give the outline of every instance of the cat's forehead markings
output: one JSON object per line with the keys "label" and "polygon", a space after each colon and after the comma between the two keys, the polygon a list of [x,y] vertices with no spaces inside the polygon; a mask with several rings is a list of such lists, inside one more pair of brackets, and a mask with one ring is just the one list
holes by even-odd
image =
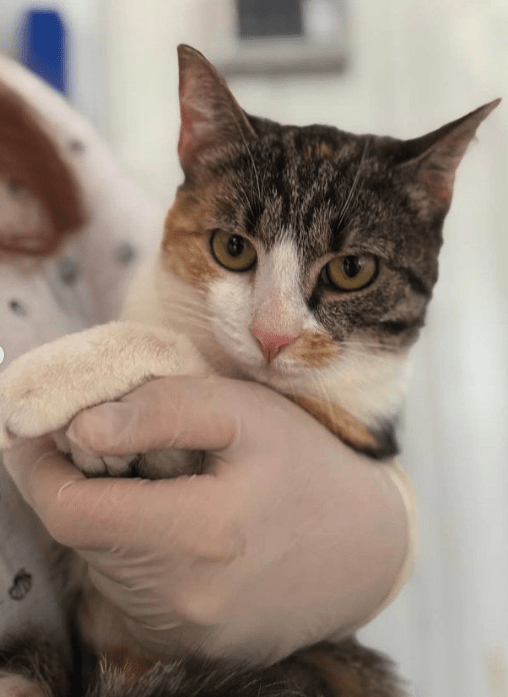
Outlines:
{"label": "cat's forehead markings", "polygon": [[312,142],[303,147],[302,154],[303,161],[308,163],[312,162],[316,163],[317,160],[330,158],[334,153],[333,147],[328,143],[324,141],[316,142]]}

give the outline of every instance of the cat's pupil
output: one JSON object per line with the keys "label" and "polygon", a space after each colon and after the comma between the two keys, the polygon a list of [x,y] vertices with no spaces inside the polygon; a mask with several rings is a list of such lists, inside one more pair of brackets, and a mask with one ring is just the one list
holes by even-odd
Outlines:
{"label": "cat's pupil", "polygon": [[351,255],[345,257],[342,264],[344,272],[349,278],[353,278],[359,274],[363,265],[361,257]]}
{"label": "cat's pupil", "polygon": [[232,257],[237,257],[241,255],[245,247],[245,243],[242,237],[237,235],[232,235],[229,239],[227,243],[227,250],[228,254]]}

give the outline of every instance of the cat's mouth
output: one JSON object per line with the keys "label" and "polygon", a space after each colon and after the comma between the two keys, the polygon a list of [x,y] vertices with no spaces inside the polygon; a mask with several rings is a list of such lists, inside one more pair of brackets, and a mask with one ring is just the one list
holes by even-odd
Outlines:
{"label": "cat's mouth", "polygon": [[255,362],[244,362],[242,368],[246,375],[250,378],[278,389],[292,388],[299,379],[304,378],[314,371],[315,369],[301,361],[289,360],[282,355],[271,361],[267,361],[264,359]]}
{"label": "cat's mouth", "polygon": [[247,350],[232,351],[231,347],[223,348],[222,356],[214,355],[215,368],[221,373],[233,377],[258,381],[278,389],[291,386],[300,378],[312,371],[310,366],[306,365],[301,361],[290,360],[282,354],[269,362],[260,352]]}
{"label": "cat's mouth", "polygon": [[267,342],[262,343],[254,337],[236,334],[231,335],[222,327],[215,334],[215,350],[210,343],[200,346],[207,357],[221,373],[234,377],[245,377],[256,380],[280,389],[284,386],[289,388],[301,378],[306,379],[317,370],[328,367],[336,361],[340,350],[330,337],[321,333],[304,330],[293,340],[282,346],[272,346]]}

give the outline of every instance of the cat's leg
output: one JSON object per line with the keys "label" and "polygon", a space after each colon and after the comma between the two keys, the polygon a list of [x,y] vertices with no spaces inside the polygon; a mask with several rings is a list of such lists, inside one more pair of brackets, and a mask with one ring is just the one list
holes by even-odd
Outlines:
{"label": "cat's leg", "polygon": [[[210,371],[188,338],[171,331],[129,322],[114,322],[70,335],[35,349],[17,359],[0,374],[0,448],[10,447],[21,440],[55,432],[65,427],[78,412],[88,407],[119,398],[148,380],[158,377],[173,375],[205,375]],[[94,463],[82,453],[80,465],[87,472],[98,473]],[[122,463],[114,462],[109,466],[122,471]],[[102,473],[108,473],[108,469],[102,466]]]}

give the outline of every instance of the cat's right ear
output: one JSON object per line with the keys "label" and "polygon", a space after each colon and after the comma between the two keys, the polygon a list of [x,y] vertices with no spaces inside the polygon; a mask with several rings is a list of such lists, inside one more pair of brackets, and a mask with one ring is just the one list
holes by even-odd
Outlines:
{"label": "cat's right ear", "polygon": [[236,141],[244,141],[256,135],[246,115],[227,86],[225,80],[208,60],[198,51],[184,44],[178,46],[179,74],[179,90],[181,125],[178,147],[179,160],[186,176],[199,164],[203,154],[209,149]]}

